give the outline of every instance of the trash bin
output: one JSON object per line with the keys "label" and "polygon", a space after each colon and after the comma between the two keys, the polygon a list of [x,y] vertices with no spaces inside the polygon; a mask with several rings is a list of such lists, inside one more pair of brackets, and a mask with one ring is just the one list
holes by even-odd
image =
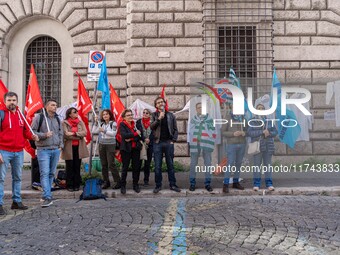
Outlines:
{"label": "trash bin", "polygon": [[92,160],[92,170],[94,170],[98,172],[101,172],[102,170],[101,161],[100,163],[100,158],[98,157],[93,157]]}

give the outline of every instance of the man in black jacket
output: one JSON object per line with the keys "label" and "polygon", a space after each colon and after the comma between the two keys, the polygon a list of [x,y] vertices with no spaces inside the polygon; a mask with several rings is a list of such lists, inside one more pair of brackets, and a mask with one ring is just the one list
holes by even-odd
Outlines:
{"label": "man in black jacket", "polygon": [[150,126],[153,131],[154,137],[154,141],[153,146],[154,150],[155,172],[155,178],[156,186],[153,192],[157,193],[161,190],[162,184],[162,172],[161,168],[162,164],[163,154],[164,152],[165,156],[167,167],[168,177],[170,185],[170,189],[177,192],[181,191],[176,184],[176,180],[175,175],[173,162],[174,154],[174,142],[176,142],[178,137],[177,123],[174,114],[167,111],[165,111],[165,100],[161,97],[157,97],[154,104],[157,109],[157,111],[152,114],[152,122]]}

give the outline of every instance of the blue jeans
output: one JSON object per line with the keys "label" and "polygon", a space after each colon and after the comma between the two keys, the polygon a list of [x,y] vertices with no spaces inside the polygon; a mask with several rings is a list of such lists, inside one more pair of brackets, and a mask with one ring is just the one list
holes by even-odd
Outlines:
{"label": "blue jeans", "polygon": [[3,205],[4,189],[4,183],[7,170],[8,166],[11,165],[12,183],[12,200],[15,202],[21,202],[21,183],[22,171],[24,155],[23,151],[17,152],[11,152],[3,150],[0,150],[0,154],[1,154],[4,161],[4,163],[0,163],[0,205]]}
{"label": "blue jeans", "polygon": [[[253,177],[253,186],[256,187],[260,187],[261,185],[261,164],[263,161],[263,166],[270,166],[272,161],[272,154],[265,151],[258,154],[254,155],[254,159],[253,157],[254,162],[254,166],[258,166],[258,167],[255,172],[254,170]],[[273,185],[272,178],[272,171],[268,171],[270,170],[268,168],[267,171],[264,172],[265,177],[265,181],[266,187],[269,187]]]}
{"label": "blue jeans", "polygon": [[203,150],[202,151],[199,148],[198,153],[191,153],[190,155],[191,159],[190,168],[190,172],[189,176],[190,180],[190,185],[196,185],[196,167],[198,164],[198,160],[201,152],[202,152],[202,156],[204,161],[205,173],[205,183],[204,181],[205,186],[210,185],[211,181],[211,173],[212,172],[208,171],[208,167],[211,166],[212,157],[211,156],[211,152],[210,152]]}
{"label": "blue jeans", "polygon": [[224,177],[224,184],[229,184],[229,180],[232,172],[234,173],[233,179],[233,183],[238,183],[239,181],[240,173],[240,169],[242,164],[243,156],[244,158],[246,144],[228,144],[227,149],[227,150],[228,169],[230,165],[230,167],[236,168],[235,171],[234,171],[230,168],[231,171],[226,171]]}
{"label": "blue jeans", "polygon": [[56,170],[60,155],[60,151],[59,149],[55,149],[49,150],[38,149],[37,152],[37,156],[39,164],[40,172],[40,179],[43,190],[43,194],[42,198],[45,199],[52,199],[51,189],[53,182]]}
{"label": "blue jeans", "polygon": [[154,143],[153,146],[154,153],[155,171],[155,179],[156,187],[161,187],[162,185],[162,171],[161,167],[162,165],[163,153],[165,154],[165,158],[167,166],[168,178],[170,186],[172,186],[176,185],[176,181],[173,162],[174,154],[174,144],[171,144],[169,140],[168,142],[164,142]]}

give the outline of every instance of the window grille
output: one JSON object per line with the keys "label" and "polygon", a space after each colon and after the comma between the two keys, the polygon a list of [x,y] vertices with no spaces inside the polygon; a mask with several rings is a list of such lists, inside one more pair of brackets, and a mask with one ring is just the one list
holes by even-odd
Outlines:
{"label": "window grille", "polygon": [[204,51],[204,76],[207,83],[214,84],[220,79],[229,76],[230,67],[232,67],[241,81],[241,86],[245,93],[247,87],[254,87],[254,93],[262,94],[270,90],[273,65],[273,31],[272,27],[273,21],[272,4],[273,0],[203,0]]}
{"label": "window grille", "polygon": [[36,74],[42,98],[44,102],[48,99],[55,99],[59,104],[61,101],[61,49],[59,44],[54,38],[47,36],[43,36],[34,40],[29,46],[27,50],[26,57],[26,92],[29,80],[30,68],[31,64],[34,64]]}

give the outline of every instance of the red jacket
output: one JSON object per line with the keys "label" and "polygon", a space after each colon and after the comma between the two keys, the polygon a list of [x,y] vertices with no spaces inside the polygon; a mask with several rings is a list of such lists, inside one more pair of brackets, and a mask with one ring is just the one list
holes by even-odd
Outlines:
{"label": "red jacket", "polygon": [[17,152],[22,151],[25,145],[25,139],[32,139],[32,135],[30,131],[25,123],[23,118],[17,110],[14,114],[6,109],[4,109],[5,114],[4,115],[4,119],[0,128],[0,150],[3,150],[13,152]]}

